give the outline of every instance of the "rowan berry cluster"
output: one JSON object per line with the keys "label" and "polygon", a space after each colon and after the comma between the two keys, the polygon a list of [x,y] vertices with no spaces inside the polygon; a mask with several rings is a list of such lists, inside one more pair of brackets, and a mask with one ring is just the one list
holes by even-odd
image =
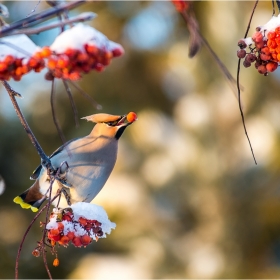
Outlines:
{"label": "rowan berry cluster", "polygon": [[[266,75],[270,72],[274,72],[278,67],[280,62],[280,17],[273,17],[267,24],[262,27],[258,27],[252,37],[241,39],[238,43],[239,48],[240,48],[237,52],[237,56],[242,59],[244,58],[243,63],[244,67],[250,67],[253,62],[255,67],[261,75],[262,74]],[[248,46],[249,51],[245,51]]]}
{"label": "rowan berry cluster", "polygon": [[34,44],[28,37],[24,35],[7,37],[0,42],[5,46],[5,51],[1,50],[0,59],[0,80],[7,80],[11,78],[17,81],[21,80],[22,76],[32,71],[39,72],[46,67],[48,71],[44,77],[48,80],[52,80],[58,78],[75,81],[80,79],[83,73],[88,73],[93,70],[101,71],[110,64],[112,58],[120,56],[124,53],[122,46],[116,43],[111,41],[104,35],[93,28],[82,24],[77,25],[61,33],[50,47],[46,46],[41,49]]}
{"label": "rowan berry cluster", "polygon": [[[45,67],[45,63],[44,59],[51,54],[49,48],[43,48],[40,50],[38,50],[28,57],[24,52],[24,48],[22,53],[17,51],[13,51],[11,46],[10,48],[5,46],[2,54],[0,60],[0,80],[9,80],[12,78],[17,81],[21,80],[22,76],[32,71],[39,72]],[[24,40],[30,40],[29,46],[31,45],[33,47],[31,40],[26,37]],[[23,35],[18,37],[20,43],[23,39]],[[4,44],[10,42],[7,39]],[[16,37],[15,35],[11,37]],[[35,48],[38,49],[40,48]]]}
{"label": "rowan berry cluster", "polygon": [[47,237],[50,244],[54,247],[57,243],[62,246],[67,247],[71,243],[76,247],[85,247],[92,242],[93,239],[97,241],[99,237],[103,237],[103,232],[101,228],[101,223],[96,220],[90,220],[83,217],[79,217],[76,221],[71,208],[67,208],[62,210],[62,212],[53,212],[50,217],[50,221],[47,225]]}

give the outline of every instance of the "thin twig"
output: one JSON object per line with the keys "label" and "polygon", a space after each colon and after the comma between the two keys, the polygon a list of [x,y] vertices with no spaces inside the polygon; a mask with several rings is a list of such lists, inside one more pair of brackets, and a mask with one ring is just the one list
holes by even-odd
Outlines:
{"label": "thin twig", "polygon": [[58,15],[66,10],[70,10],[73,9],[86,2],[86,0],[78,0],[78,1],[62,4],[56,7],[53,7],[42,12],[29,17],[15,22],[10,24],[9,26],[5,26],[0,29],[0,33],[1,37],[4,33],[6,36],[10,33],[15,30],[28,27],[34,25],[34,24],[38,24],[49,19],[50,18]]}
{"label": "thin twig", "polygon": [[256,0],[255,4],[252,11],[249,21],[246,32],[245,33],[244,38],[246,38],[248,34],[252,20],[255,10],[258,4],[259,0]]}
{"label": "thin twig", "polygon": [[27,134],[32,143],[36,149],[42,161],[42,165],[46,167],[48,169],[53,171],[53,168],[50,160],[44,152],[42,148],[36,138],[29,126],[21,111],[17,102],[15,98],[15,96],[21,96],[21,95],[13,90],[9,84],[5,81],[1,80],[1,82],[5,88],[9,95],[17,115]]}
{"label": "thin twig", "polygon": [[74,116],[75,123],[76,127],[80,127],[79,126],[78,111],[74,101],[72,93],[70,88],[66,80],[64,79],[63,78],[63,83],[66,91],[68,95],[71,106]]}
{"label": "thin twig", "polygon": [[237,83],[235,79],[231,74],[215,52],[211,47],[207,40],[206,39],[201,33],[198,28],[194,23],[190,22],[189,15],[190,14],[186,11],[182,11],[181,14],[184,20],[192,33],[193,33],[192,37],[197,38],[192,40],[198,43],[199,41],[203,43],[213,57],[218,66],[221,70],[223,74],[224,74],[232,89],[234,94],[238,100],[238,95],[236,91],[236,87],[232,85]]}
{"label": "thin twig", "polygon": [[55,103],[54,99],[55,89],[55,78],[52,82],[51,93],[51,100],[50,98],[52,113],[53,120],[59,135],[61,139],[62,143],[65,143],[66,141],[65,137],[61,128],[57,119],[57,118],[55,110]]}
{"label": "thin twig", "polygon": [[[239,110],[241,115],[244,131],[248,141],[251,151],[255,163],[257,166],[257,163],[252,146],[248,133],[246,128],[245,119],[242,107],[241,100],[240,81],[239,82],[240,76],[241,67],[240,69],[241,60],[240,57],[238,61],[237,74],[237,84],[238,98]],[[246,38],[248,34],[253,16],[259,0],[256,0],[255,4],[252,11],[244,38]]]}
{"label": "thin twig", "polygon": [[26,17],[26,18],[30,16],[31,16],[31,14],[35,12],[37,7],[38,7],[41,1],[42,0],[39,0],[36,4],[34,8],[33,7],[33,11],[32,9],[31,11]]}
{"label": "thin twig", "polygon": [[[67,19],[61,22],[50,24],[46,26],[35,28],[23,29],[11,31],[8,35],[10,36],[13,35],[23,34],[30,35],[35,34],[59,27],[64,27],[64,26],[69,24],[70,25],[73,23],[82,22],[91,20],[96,17],[96,14],[92,12],[86,12],[84,13],[83,13],[78,16],[74,17],[70,19]],[[7,34],[1,34],[0,32],[0,38],[3,37],[7,36]]]}
{"label": "thin twig", "polygon": [[77,89],[79,93],[81,93],[83,97],[90,101],[94,107],[98,110],[101,110],[102,109],[102,105],[98,104],[94,98],[93,98],[80,87],[77,83],[71,81],[67,81],[71,83],[71,85]]}

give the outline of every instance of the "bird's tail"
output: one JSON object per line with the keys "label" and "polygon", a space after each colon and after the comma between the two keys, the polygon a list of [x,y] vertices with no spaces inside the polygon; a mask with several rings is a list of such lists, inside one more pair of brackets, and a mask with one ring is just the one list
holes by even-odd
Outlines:
{"label": "bird's tail", "polygon": [[21,194],[19,196],[15,197],[13,201],[17,204],[20,204],[21,207],[28,210],[30,207],[33,212],[37,212],[41,205],[42,205],[46,198],[46,196],[42,195],[39,190],[39,183],[37,179],[34,184],[31,187]]}

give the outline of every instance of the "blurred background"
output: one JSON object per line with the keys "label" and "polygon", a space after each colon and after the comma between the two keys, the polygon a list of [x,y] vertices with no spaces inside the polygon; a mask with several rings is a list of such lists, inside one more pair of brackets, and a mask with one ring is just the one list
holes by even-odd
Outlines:
{"label": "blurred background", "polygon": [[[121,43],[125,50],[125,55],[112,61],[111,65],[102,73],[93,72],[84,76],[79,85],[103,106],[102,113],[121,114],[136,111],[139,117],[137,122],[127,129],[121,139],[117,164],[106,185],[93,202],[105,207],[110,219],[118,225],[108,237],[81,249],[72,247],[58,249],[59,267],[53,267],[52,262],[55,257],[48,253],[49,266],[53,277],[66,279],[110,278],[114,279],[159,278],[280,278],[280,158],[279,154],[280,140],[280,69],[266,77],[258,74],[254,67],[241,69],[242,99],[248,132],[259,164],[255,166],[243,129],[237,101],[228,82],[205,47],[192,59],[188,59],[188,42],[189,34],[183,20],[170,2],[146,1],[89,2],[69,14],[74,15],[84,11],[95,11],[99,16],[89,23],[113,41]],[[23,235],[34,215],[31,211],[22,209],[12,202],[13,198],[33,184],[29,177],[40,162],[38,155],[21,126],[6,92],[0,87],[0,173],[6,183],[6,190],[0,197],[0,278],[13,278],[16,254]],[[194,1],[194,8],[202,33],[232,74],[236,76],[238,40],[244,36],[254,2],[236,1]],[[62,144],[52,120],[50,101],[51,82],[45,81],[43,73],[29,74],[19,82],[11,82],[12,87],[25,97],[17,101],[46,154],[50,154]],[[38,220],[31,229],[23,246],[19,269],[19,278],[48,278],[41,258],[35,258],[31,253],[42,236]],[[56,111],[66,139],[88,135],[93,125],[82,120],[76,129],[70,104],[62,84],[58,82],[56,86]],[[7,23],[26,17],[36,6],[36,13],[49,7],[44,1],[1,1],[9,8],[10,16]],[[272,16],[271,1],[259,2],[251,27],[250,36],[257,26],[265,24]],[[73,88],[74,97],[78,110],[79,118],[99,112]],[[40,46],[50,45],[58,34],[58,29],[30,37]]]}

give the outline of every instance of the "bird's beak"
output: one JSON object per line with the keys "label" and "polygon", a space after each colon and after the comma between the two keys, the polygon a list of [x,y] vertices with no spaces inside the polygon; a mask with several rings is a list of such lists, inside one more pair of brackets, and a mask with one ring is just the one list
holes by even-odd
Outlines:
{"label": "bird's beak", "polygon": [[137,120],[137,116],[136,113],[132,112],[131,112],[126,115],[122,116],[122,117],[118,122],[117,124],[118,126],[123,124],[127,126],[131,124]]}

